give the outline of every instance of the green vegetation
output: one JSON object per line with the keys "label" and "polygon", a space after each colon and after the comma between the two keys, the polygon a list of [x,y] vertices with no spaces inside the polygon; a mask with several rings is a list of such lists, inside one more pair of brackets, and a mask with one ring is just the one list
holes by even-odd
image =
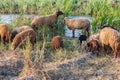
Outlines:
{"label": "green vegetation", "polygon": [[[94,33],[98,32],[102,27],[106,25],[108,26],[112,26],[113,28],[120,29],[120,11],[119,13],[120,7],[120,3],[116,3],[109,0],[4,0],[0,1],[0,13],[7,14],[18,14],[18,16],[10,25],[11,28],[13,28],[24,25],[30,25],[31,22],[33,18],[30,18],[26,17],[26,14],[45,15],[51,14],[52,13],[56,10],[58,9],[64,12],[66,17],[67,16],[92,16],[92,31],[90,32]],[[54,23],[52,28],[51,28],[48,26],[39,26],[39,30],[37,32],[37,41],[35,45],[35,50],[31,50],[31,47],[28,41],[27,46],[24,50],[24,48],[16,48],[18,49],[14,52],[10,50],[11,42],[8,45],[0,44],[0,54],[4,54],[5,55],[10,52],[19,54],[19,56],[24,56],[23,59],[24,66],[23,71],[21,75],[27,74],[27,70],[31,69],[32,68],[33,70],[36,69],[41,72],[39,72],[40,77],[43,72],[41,71],[43,66],[43,63],[47,63],[52,62],[52,63],[57,62],[59,62],[74,58],[79,57],[82,55],[82,49],[84,49],[84,47],[79,45],[78,43],[78,39],[71,39],[65,36],[65,29],[63,21],[63,18],[64,16],[60,16],[58,20],[55,24]],[[53,50],[52,45],[51,47],[51,42],[53,35],[58,35],[62,36],[63,40],[64,48],[57,51]],[[94,64],[91,62],[91,64],[89,65],[90,62],[88,59],[89,62],[87,62],[88,67],[88,71],[92,64],[94,68],[94,66],[98,65],[99,68],[99,64],[95,63],[96,59],[97,61],[101,63],[107,58],[103,57],[104,58],[99,57],[98,60],[95,58],[95,60],[93,60]],[[83,66],[83,64],[87,65],[86,64],[87,63],[80,63],[76,65],[79,67],[85,68]],[[68,70],[64,71],[67,72]],[[24,72],[25,69],[26,72]],[[78,74],[76,73],[78,76],[79,72]]]}
{"label": "green vegetation", "polygon": [[120,29],[120,12],[119,14],[120,3],[114,3],[114,1],[106,0],[89,0],[87,9],[89,13],[90,11],[93,18],[92,25],[93,26],[92,29],[95,33],[98,29],[98,28],[102,28],[102,27],[107,25],[108,26],[112,26],[113,28]]}
{"label": "green vegetation", "polygon": [[73,16],[83,16],[81,15],[91,16],[93,17],[92,26],[93,26],[92,29],[93,33],[98,31],[98,28],[102,28],[102,26],[109,25],[107,26],[111,26],[117,29],[120,29],[120,15],[119,11],[120,7],[120,0],[116,0],[119,2],[115,2],[114,0],[101,0],[103,1],[99,0],[44,0],[46,1],[42,0],[4,0],[0,1],[0,13],[6,13],[11,14],[9,13],[25,14],[29,14],[46,15],[52,13],[56,10],[58,9],[63,11],[67,17],[68,15]]}
{"label": "green vegetation", "polygon": [[16,13],[31,14],[43,14],[45,15],[50,13],[56,10],[57,9],[63,10],[66,14],[66,15],[70,14],[69,15],[71,14],[78,15],[81,13],[85,14],[86,13],[82,11],[82,12],[78,10],[82,10],[84,7],[86,3],[86,1],[84,0],[79,0],[81,1],[75,0],[68,0],[70,1],[66,0],[44,0],[46,1],[42,0],[3,0],[1,1],[0,2],[0,13]]}

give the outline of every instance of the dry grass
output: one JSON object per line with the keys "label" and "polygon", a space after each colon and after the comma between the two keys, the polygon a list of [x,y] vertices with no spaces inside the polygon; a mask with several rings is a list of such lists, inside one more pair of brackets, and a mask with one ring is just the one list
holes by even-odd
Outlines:
{"label": "dry grass", "polygon": [[[79,53],[81,52],[77,50],[79,49],[73,46],[78,43],[76,43],[76,39],[71,40],[73,44],[72,45],[70,48],[71,49],[72,49],[71,47],[74,47],[74,49],[75,50],[67,51],[69,48],[66,49],[61,49],[58,51],[53,51],[52,56],[51,54],[52,60],[49,61],[49,59],[45,57],[46,49],[46,40],[44,39],[41,50],[40,48],[39,50],[40,45],[37,46],[36,49],[31,51],[30,45],[28,43],[28,46],[24,49],[17,48],[16,51],[12,51],[8,49],[6,52],[6,48],[3,48],[4,52],[1,52],[0,57],[0,79],[7,80],[7,79],[20,80],[60,80],[114,80],[114,79],[118,80],[120,79],[119,75],[120,77],[120,61],[119,59],[113,60],[114,59],[110,56],[109,55],[105,56],[99,56],[99,57],[90,53]],[[70,56],[67,54],[71,54]],[[67,37],[66,41],[68,39]],[[71,56],[72,55],[74,56]]]}

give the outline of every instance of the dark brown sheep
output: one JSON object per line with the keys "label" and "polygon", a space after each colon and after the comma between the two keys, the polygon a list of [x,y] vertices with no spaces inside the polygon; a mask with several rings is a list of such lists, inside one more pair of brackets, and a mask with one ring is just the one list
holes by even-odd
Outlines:
{"label": "dark brown sheep", "polygon": [[116,30],[112,28],[108,27],[104,27],[106,28],[103,28],[100,32],[99,38],[103,48],[104,48],[105,44],[106,46],[110,46],[114,52],[114,58],[117,58],[118,54],[120,54],[120,33]]}
{"label": "dark brown sheep", "polygon": [[55,50],[56,50],[60,48],[61,47],[63,47],[63,42],[61,37],[60,36],[57,36],[53,37],[53,38],[51,42],[52,46]]}
{"label": "dark brown sheep", "polygon": [[87,19],[82,18],[81,20],[81,18],[73,19],[69,19],[66,17],[65,16],[64,21],[65,23],[70,30],[74,30],[72,32],[73,36],[72,36],[74,39],[75,35],[75,29],[83,29],[84,34],[85,36],[87,31],[87,36],[91,35],[90,34],[90,21]]}
{"label": "dark brown sheep", "polygon": [[7,42],[9,42],[10,35],[8,34],[10,34],[10,30],[8,26],[5,24],[0,24],[0,34],[2,43],[5,44]]}
{"label": "dark brown sheep", "polygon": [[59,15],[63,15],[63,12],[61,11],[55,11],[54,13],[46,16],[41,16],[32,20],[31,24],[34,30],[35,28],[35,30],[38,29],[39,26],[50,26],[57,21],[57,19]]}
{"label": "dark brown sheep", "polygon": [[36,32],[33,30],[25,30],[16,35],[14,39],[13,40],[12,44],[11,45],[11,49],[14,50],[18,47],[16,46],[20,46],[26,43],[27,38],[29,38],[31,45],[32,43],[32,48],[34,48],[34,44],[36,40]]}
{"label": "dark brown sheep", "polygon": [[100,45],[98,41],[93,39],[94,40],[90,40],[87,44],[85,48],[86,48],[86,50],[94,52],[95,51],[99,51],[100,47]]}
{"label": "dark brown sheep", "polygon": [[16,28],[12,30],[11,35],[11,42],[17,34],[25,30],[30,30],[28,29],[34,30],[29,26],[22,26],[20,27],[16,27]]}

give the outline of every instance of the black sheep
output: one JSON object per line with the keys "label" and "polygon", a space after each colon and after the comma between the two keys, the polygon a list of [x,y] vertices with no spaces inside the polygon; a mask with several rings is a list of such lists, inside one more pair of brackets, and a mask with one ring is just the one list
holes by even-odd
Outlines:
{"label": "black sheep", "polygon": [[81,46],[82,42],[82,41],[86,41],[87,40],[87,36],[85,35],[80,35],[79,38],[79,43]]}

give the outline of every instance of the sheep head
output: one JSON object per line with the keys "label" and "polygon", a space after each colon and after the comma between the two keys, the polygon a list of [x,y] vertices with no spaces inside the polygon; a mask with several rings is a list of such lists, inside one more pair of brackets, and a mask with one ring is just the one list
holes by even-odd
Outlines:
{"label": "sheep head", "polygon": [[18,33],[17,31],[12,31],[10,39],[12,41],[14,38]]}
{"label": "sheep head", "polygon": [[63,15],[64,13],[63,12],[58,10],[59,11],[55,11],[54,13],[58,18],[59,15]]}

